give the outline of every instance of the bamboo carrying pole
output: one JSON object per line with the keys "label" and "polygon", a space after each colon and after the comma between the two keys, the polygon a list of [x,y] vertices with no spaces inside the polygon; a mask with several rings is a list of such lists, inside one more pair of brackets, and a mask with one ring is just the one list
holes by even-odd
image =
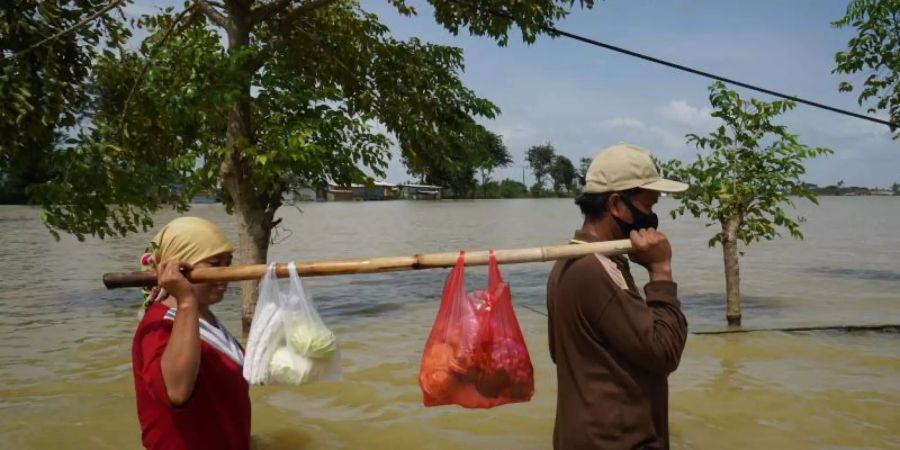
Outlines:
{"label": "bamboo carrying pole", "polygon": [[[459,252],[447,252],[405,256],[362,259],[330,260],[311,262],[296,261],[297,272],[302,276],[324,276],[416,270],[436,268],[445,268],[454,266],[458,257]],[[494,251],[499,264],[512,264],[538,262],[565,259],[596,253],[607,255],[614,255],[626,253],[631,250],[631,242],[627,240],[617,240],[574,245],[563,245]],[[185,274],[189,280],[196,283],[250,280],[259,279],[266,273],[267,265],[263,264],[214,268],[198,268]],[[122,273],[104,273],[103,282],[108,289],[131,287],[148,287],[156,284],[156,275],[151,272],[126,272]],[[488,265],[489,251],[467,251],[465,255],[465,266]],[[288,265],[280,262],[275,271],[278,278],[288,277]]]}

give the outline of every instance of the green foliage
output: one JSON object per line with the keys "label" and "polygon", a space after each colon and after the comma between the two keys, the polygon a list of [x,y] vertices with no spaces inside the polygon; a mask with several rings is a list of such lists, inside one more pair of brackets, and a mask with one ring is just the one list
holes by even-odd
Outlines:
{"label": "green foliage", "polygon": [[550,170],[550,175],[552,180],[553,190],[557,196],[570,193],[576,189],[575,181],[578,179],[578,173],[572,162],[566,157],[562,155],[557,155],[554,160]]}
{"label": "green foliage", "polygon": [[555,197],[558,195],[552,191],[547,189],[541,184],[536,183],[531,186],[529,190],[530,196],[534,198],[544,198]]}
{"label": "green foliage", "polygon": [[[4,173],[3,200],[19,203],[25,202],[26,188],[57,176],[60,169],[52,166],[49,156],[56,148],[69,148],[71,131],[79,126],[84,117],[89,99],[87,85],[92,59],[99,55],[104,47],[117,47],[131,35],[116,18],[121,16],[120,8],[114,8],[100,15],[93,21],[68,33],[62,33],[109,5],[108,0],[0,1],[0,137],[0,173]],[[57,39],[46,40],[56,35],[61,35]]]}
{"label": "green foliage", "polygon": [[[458,34],[462,27],[467,27],[472,35],[491,36],[501,45],[507,45],[509,37],[509,30],[514,27],[518,28],[525,42],[533,43],[539,35],[543,33],[543,28],[552,26],[555,21],[563,18],[568,14],[568,10],[577,2],[582,8],[593,8],[594,0],[533,0],[521,1],[499,0],[428,0],[435,9],[435,20],[454,34]],[[505,13],[513,18],[490,14],[491,10]],[[404,0],[390,0],[396,4],[406,5]]]}
{"label": "green foliage", "polygon": [[578,179],[582,187],[586,184],[586,178],[589,167],[593,160],[591,158],[583,157],[579,159],[580,165],[578,171]]}
{"label": "green foliage", "polygon": [[[453,197],[462,198],[474,196],[477,185],[475,178],[476,171],[481,171],[483,189],[488,180],[490,172],[497,167],[504,167],[511,163],[511,158],[500,136],[489,131],[480,125],[473,123],[463,128],[463,133],[458,139],[450,142],[448,147],[433,147],[429,149],[436,157],[430,158],[422,165],[407,165],[410,174],[418,177],[422,182],[450,188],[453,192]],[[482,189],[482,196],[487,196],[486,191]]]}
{"label": "green foliage", "polygon": [[[562,155],[557,155],[555,148],[549,143],[533,146],[527,150],[526,160],[531,167],[537,182],[532,186],[531,191],[532,196],[537,198],[550,196],[551,192],[555,196],[569,195],[578,190],[576,183],[582,176],[575,167],[571,160]],[[552,185],[552,191],[546,191],[545,186],[545,180],[549,175]]]}
{"label": "green foliage", "polygon": [[174,24],[175,15],[169,12],[141,19],[138,25],[152,32],[137,52],[107,52],[99,56],[94,64],[91,125],[80,132],[71,151],[52,153],[55,164],[66,168],[61,177],[34,188],[34,198],[45,209],[44,220],[51,230],[63,230],[83,239],[86,234],[101,237],[121,235],[152,227],[152,213],[166,206],[186,211],[191,197],[201,190],[215,189],[224,146],[225,114],[221,112],[234,92],[224,89],[235,75],[230,69],[232,57],[222,50],[215,32],[199,23],[186,29],[166,42],[160,42],[167,29]]}
{"label": "green foliage", "polygon": [[505,179],[499,182],[493,181],[489,181],[482,186],[481,191],[481,195],[477,198],[492,199],[505,198],[503,199],[524,198],[529,196],[528,192],[524,185],[518,181],[510,179]]}
{"label": "green foliage", "polygon": [[[778,228],[786,228],[792,237],[803,238],[798,225],[805,219],[791,217],[783,206],[794,206],[791,196],[796,196],[816,202],[815,196],[799,177],[805,173],[803,160],[831,153],[828,149],[807,147],[799,142],[797,136],[788,132],[786,127],[774,123],[772,119],[795,106],[791,101],[777,101],[769,103],[754,99],[743,100],[736,91],[729,90],[719,81],[710,86],[710,101],[714,111],[712,115],[723,123],[716,130],[706,136],[688,135],[688,141],[695,143],[701,151],[694,162],[686,165],[676,160],[662,165],[665,175],[689,183],[691,188],[680,196],[680,204],[672,212],[673,218],[686,213],[711,220],[710,225],[718,223],[724,226],[729,219],[738,219],[737,238],[746,244],[763,239],[772,239],[780,234]],[[709,241],[710,246],[723,242],[724,234],[718,231]]]}
{"label": "green foliage", "polygon": [[900,195],[900,183],[896,183],[896,182],[892,184],[891,188],[892,192],[896,195]]}
{"label": "green foliage", "polygon": [[503,137],[491,131],[481,135],[483,141],[478,143],[478,147],[482,154],[482,158],[479,167],[491,170],[502,167],[507,167],[514,162],[506,146],[503,142]]}
{"label": "green foliage", "polygon": [[856,186],[845,186],[843,182],[838,185],[830,185],[822,187],[806,184],[816,195],[823,196],[862,196],[871,195],[872,190],[866,187]]}
{"label": "green foliage", "polygon": [[549,143],[533,146],[527,150],[526,156],[526,160],[531,167],[536,179],[536,185],[543,189],[544,184],[544,180],[551,172],[556,155],[555,148]]}
{"label": "green foliage", "polygon": [[[888,113],[895,140],[900,136],[900,0],[852,0],[848,6],[845,16],[831,24],[840,28],[851,26],[858,32],[849,42],[847,50],[835,54],[836,66],[833,73],[852,74],[860,72],[868,75],[859,90],[858,101],[861,106],[871,100],[875,104],[867,111],[874,113],[880,110]],[[849,81],[840,82],[839,91],[850,92],[855,88]]]}
{"label": "green foliage", "polygon": [[[60,98],[81,98],[86,105],[71,109],[87,113],[48,127],[54,132],[65,126],[80,128],[66,146],[53,144],[50,161],[61,170],[58,178],[35,187],[32,198],[43,206],[48,227],[78,235],[122,235],[151,226],[152,213],[164,207],[186,208],[192,194],[220,190],[228,209],[247,208],[264,230],[253,238],[264,243],[275,210],[281,205],[283,194],[301,187],[366,181],[365,172],[382,177],[394,143],[409,170],[427,180],[448,180],[444,185],[470,193],[476,169],[502,166],[510,158],[496,151],[488,161],[478,149],[499,149],[474,118],[494,118],[500,110],[462,85],[463,55],[459,48],[429,44],[414,38],[403,41],[393,38],[386,27],[357,1],[258,1],[245,8],[238,2],[204,2],[189,0],[181,12],[170,9],[140,19],[136,25],[150,33],[137,50],[124,49],[124,22],[106,18],[96,24],[110,30],[106,50],[96,53],[98,37],[79,33],[68,45],[89,57],[78,59],[58,58],[60,70],[82,71],[71,83],[85,90],[84,78],[90,73],[90,96],[63,94],[40,98],[47,104],[57,104]],[[494,1],[478,4],[512,13],[512,19],[497,17],[463,2],[432,0],[437,21],[455,34],[463,29],[507,43],[510,31],[517,28],[525,41],[533,41],[543,27],[566,15],[574,4],[573,0]],[[94,10],[102,1],[68,2],[83,16]],[[404,15],[417,13],[402,0],[389,0]],[[17,91],[3,92],[4,99],[29,98]],[[594,2],[585,0],[579,4],[589,9]],[[53,80],[68,80],[62,71]]]}
{"label": "green foliage", "polygon": [[482,196],[486,198],[487,194],[486,186],[490,179],[490,175],[496,168],[503,167],[508,167],[513,161],[509,152],[502,140],[502,137],[492,132],[485,132],[480,135],[480,139],[476,143],[475,148],[478,158],[478,162],[477,167],[481,174]]}
{"label": "green foliage", "polygon": [[518,181],[510,179],[504,179],[499,186],[500,197],[505,198],[522,198],[528,196],[528,191],[525,185]]}

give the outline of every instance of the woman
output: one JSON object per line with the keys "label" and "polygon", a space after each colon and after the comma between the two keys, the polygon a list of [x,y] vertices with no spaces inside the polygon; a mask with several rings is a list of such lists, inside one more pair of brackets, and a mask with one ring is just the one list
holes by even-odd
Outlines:
{"label": "woman", "polygon": [[208,309],[223,299],[227,283],[192,284],[181,274],[180,267],[193,268],[227,266],[231,264],[233,249],[221,229],[209,221],[194,217],[183,217],[174,220],[162,228],[153,240],[142,260],[144,267],[157,273],[158,285],[149,292],[132,345],[132,360],[138,413],[144,448],[173,450],[222,449],[248,450],[250,443],[250,412],[249,387],[242,375],[243,348]]}

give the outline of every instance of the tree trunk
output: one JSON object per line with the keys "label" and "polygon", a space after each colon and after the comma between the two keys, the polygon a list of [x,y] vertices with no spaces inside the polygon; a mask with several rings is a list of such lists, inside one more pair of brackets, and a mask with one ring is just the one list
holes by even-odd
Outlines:
{"label": "tree trunk", "polygon": [[[271,193],[261,192],[255,186],[251,166],[245,159],[244,150],[255,142],[251,121],[251,80],[255,69],[249,63],[245,63],[237,69],[241,72],[239,92],[229,109],[226,137],[226,145],[229,150],[220,170],[224,186],[230,195],[237,225],[238,239],[238,254],[236,259],[239,264],[257,264],[266,262],[274,214],[279,202],[270,202]],[[232,52],[250,44],[250,36],[249,11],[232,11],[232,22],[228,28],[229,51]],[[258,295],[258,281],[245,281],[240,283],[242,304],[242,327],[245,334],[249,331]]]}
{"label": "tree trunk", "polygon": [[737,233],[740,223],[740,217],[736,216],[731,216],[722,224],[723,230],[723,250],[725,271],[726,287],[726,317],[729,326],[741,326],[739,259],[737,247]]}
{"label": "tree trunk", "polygon": [[[245,202],[235,202],[235,213],[236,217],[239,243],[239,256],[238,260],[240,264],[259,264],[266,263],[271,233],[273,218],[273,214]],[[245,335],[249,331],[256,305],[258,294],[258,280],[250,280],[240,282],[242,306],[242,328]],[[239,188],[243,190],[247,188]]]}
{"label": "tree trunk", "polygon": [[481,179],[482,195],[482,199],[486,199],[486,179],[485,172],[482,168],[482,170],[480,170],[481,174]]}

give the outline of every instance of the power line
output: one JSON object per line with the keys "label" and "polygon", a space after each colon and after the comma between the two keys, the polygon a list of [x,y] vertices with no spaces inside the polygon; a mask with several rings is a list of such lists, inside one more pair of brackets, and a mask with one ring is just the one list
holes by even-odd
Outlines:
{"label": "power line", "polygon": [[[562,30],[551,26],[539,25],[540,29],[551,34],[555,34],[567,37],[571,39],[648,61],[693,74],[727,83],[810,106],[892,127],[897,125],[888,121],[842,109],[757,86],[696,69],[680,64],[664,60],[626,49]],[[509,13],[458,0],[448,0],[454,3],[466,6],[514,21],[515,17]]]}
{"label": "power line", "polygon": [[[788,100],[856,118],[865,120],[893,127],[892,122],[834,107],[817,102],[790,95],[689,67],[684,65],[664,60],[562,30],[551,26],[539,25],[540,29],[546,32],[566,37],[578,41],[686,72],[727,83]],[[25,49],[0,60],[7,59],[13,59],[31,51],[50,41],[54,40],[83,26],[121,4],[125,0],[114,0],[105,7],[71,27],[61,31],[34,44]],[[457,0],[448,0],[454,3],[470,7],[477,10],[481,10],[493,15],[515,21],[515,17],[509,13]]]}

